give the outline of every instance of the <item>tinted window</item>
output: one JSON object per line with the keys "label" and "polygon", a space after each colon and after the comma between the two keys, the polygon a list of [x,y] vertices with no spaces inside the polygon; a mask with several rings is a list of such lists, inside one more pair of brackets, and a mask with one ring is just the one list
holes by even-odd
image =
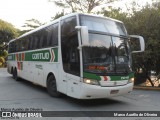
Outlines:
{"label": "tinted window", "polygon": [[48,30],[47,32],[45,28],[43,31],[42,29],[39,33],[39,40],[43,41],[42,42],[42,46],[39,48],[43,48],[47,47],[47,40]]}
{"label": "tinted window", "polygon": [[37,32],[34,36],[33,34],[33,46],[32,44],[33,48],[34,49],[38,49],[39,41],[39,35],[38,37]]}
{"label": "tinted window", "polygon": [[57,23],[55,24],[54,24],[46,28],[45,29],[46,33],[47,31],[47,36],[46,40],[48,40],[46,42],[47,46],[52,47],[59,45],[58,44],[58,23]]}
{"label": "tinted window", "polygon": [[51,42],[52,47],[53,46],[57,46],[58,44],[58,24],[54,24],[56,25],[53,25],[53,31],[52,36],[54,37],[50,40]]}
{"label": "tinted window", "polygon": [[76,17],[72,17],[65,19],[62,21],[61,22],[61,42],[62,54],[63,68],[65,72],[69,73],[80,76],[80,67],[79,50],[77,49],[78,45],[78,38],[77,31],[75,31],[76,21]]}
{"label": "tinted window", "polygon": [[16,42],[15,40],[16,52],[22,51],[21,50],[22,45],[20,40],[17,40]]}
{"label": "tinted window", "polygon": [[34,46],[33,49],[37,49],[41,48],[50,47],[57,46],[58,44],[58,24],[58,23],[45,28],[44,29],[39,31],[34,34],[34,44],[35,48]]}
{"label": "tinted window", "polygon": [[15,46],[16,48],[15,43],[15,41],[11,42],[10,41],[9,48],[8,52],[11,53],[15,52]]}
{"label": "tinted window", "polygon": [[18,40],[14,41],[9,44],[9,50],[10,54],[12,52],[17,52],[21,51],[32,50],[44,48],[49,47],[53,47],[58,45],[58,23],[56,23],[54,24],[49,26],[43,29],[29,35],[25,37],[21,38]]}
{"label": "tinted window", "polygon": [[12,52],[15,52],[16,50],[16,45],[14,40],[13,45],[12,51],[13,50]]}
{"label": "tinted window", "polygon": [[28,49],[31,50],[33,49],[33,38],[34,37],[30,36],[28,37],[29,43]]}
{"label": "tinted window", "polygon": [[87,26],[89,30],[91,30],[110,33],[112,34],[123,35],[125,35],[126,37],[127,33],[123,23],[108,19],[104,18],[90,16],[82,15],[80,17],[82,27],[83,26]]}
{"label": "tinted window", "polygon": [[71,34],[74,34],[75,32],[76,21],[76,17],[72,17],[68,18],[64,20],[63,20],[61,24],[62,24],[62,30],[61,31],[62,39],[73,35]]}
{"label": "tinted window", "polygon": [[21,47],[21,51],[23,51],[28,50],[29,42],[28,37],[25,37],[21,39],[22,46]]}

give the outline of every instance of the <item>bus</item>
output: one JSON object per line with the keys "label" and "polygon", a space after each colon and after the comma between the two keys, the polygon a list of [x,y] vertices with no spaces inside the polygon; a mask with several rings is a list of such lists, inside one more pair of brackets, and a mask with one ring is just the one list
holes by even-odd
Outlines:
{"label": "bus", "polygon": [[[87,14],[77,13],[73,13],[62,17],[48,24],[35,29],[9,42],[7,69],[10,74],[12,74],[15,80],[23,79],[47,88],[49,94],[54,97],[59,97],[63,94],[74,98],[81,99],[87,99],[106,98],[126,94],[132,91],[133,87],[134,73],[132,69],[132,53],[143,52],[144,50],[144,41],[143,37],[136,35],[128,35],[123,22],[110,18]],[[133,51],[130,44],[131,38],[135,38],[138,42],[141,49],[137,51]]]}

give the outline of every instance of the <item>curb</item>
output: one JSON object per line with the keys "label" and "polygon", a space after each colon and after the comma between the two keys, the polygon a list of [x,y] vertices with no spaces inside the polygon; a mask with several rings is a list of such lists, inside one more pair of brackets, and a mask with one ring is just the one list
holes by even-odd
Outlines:
{"label": "curb", "polygon": [[152,87],[140,86],[134,86],[133,89],[137,89],[146,90],[160,90],[160,87]]}

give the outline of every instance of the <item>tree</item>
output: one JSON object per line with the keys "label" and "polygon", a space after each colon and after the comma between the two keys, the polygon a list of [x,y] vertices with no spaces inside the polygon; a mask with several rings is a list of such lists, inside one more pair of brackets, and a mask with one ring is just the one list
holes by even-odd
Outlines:
{"label": "tree", "polygon": [[6,64],[6,59],[8,54],[7,50],[8,44],[4,43],[2,44],[0,44],[0,67],[5,67],[6,66],[5,62]]}
{"label": "tree", "polygon": [[42,23],[38,20],[34,19],[29,19],[31,20],[26,20],[25,25],[21,26],[23,27],[27,30],[22,31],[22,34],[24,31],[24,33],[32,30],[45,24],[46,23]]}
{"label": "tree", "polygon": [[52,21],[61,17],[65,15],[64,11],[56,13],[56,15],[50,19],[53,19],[50,21]]}
{"label": "tree", "polygon": [[6,66],[5,62],[7,57],[7,44],[9,41],[9,40],[13,39],[18,36],[18,29],[14,28],[15,27],[11,24],[7,22],[0,19],[0,67],[2,67]]}
{"label": "tree", "polygon": [[[102,5],[110,3],[114,1],[119,1],[117,0],[54,0],[53,2],[58,6],[64,8],[68,8],[72,11],[70,12],[78,12],[87,13],[91,13],[93,10],[95,8]],[[51,1],[53,0],[48,0]]]}
{"label": "tree", "polygon": [[18,36],[17,30],[16,27],[15,29],[13,25],[7,22],[0,19],[0,44],[2,44],[4,42],[10,42],[8,41],[16,37],[17,36]]}
{"label": "tree", "polygon": [[[157,3],[155,7],[153,4],[150,8],[150,6],[147,6],[141,10],[134,13],[134,14],[129,20],[128,24],[128,29],[130,34],[139,34],[143,36],[145,40],[146,45],[146,49],[142,57],[143,57],[143,61],[142,59],[141,64],[142,65],[146,68],[145,69],[147,72],[148,73],[152,70],[156,71],[158,74],[160,71],[160,67],[157,66],[160,66],[160,30],[160,15],[159,17],[160,11],[160,2],[158,5]],[[136,61],[140,63],[139,59],[137,58],[138,54],[135,58],[135,62]]]}
{"label": "tree", "polygon": [[144,53],[140,54],[133,54],[133,65],[134,65],[133,69],[137,72],[137,75],[136,78],[139,74],[138,70],[139,71],[141,68],[143,71],[141,80],[142,78],[147,79],[151,81],[150,77],[149,76],[150,71],[153,70],[158,74],[160,73],[160,33],[159,35],[160,31],[160,3],[155,3],[157,4],[147,5],[140,10],[136,10],[133,5],[131,9],[133,11],[130,13],[123,13],[120,9],[113,9],[109,11],[105,10],[102,10],[101,13],[102,14],[105,16],[107,16],[123,21],[126,27],[129,34],[137,34],[143,36],[145,40],[146,48]]}

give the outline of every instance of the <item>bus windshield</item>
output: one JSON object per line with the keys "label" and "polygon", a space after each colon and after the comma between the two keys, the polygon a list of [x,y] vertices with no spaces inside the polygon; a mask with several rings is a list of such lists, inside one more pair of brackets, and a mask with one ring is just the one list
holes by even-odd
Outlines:
{"label": "bus windshield", "polygon": [[127,74],[131,72],[130,64],[129,49],[128,49],[129,47],[126,39],[124,38],[117,37],[105,35],[89,33],[89,45],[83,47],[83,56],[84,72],[88,72],[102,75],[121,74]]}
{"label": "bus windshield", "polygon": [[98,17],[94,17],[85,15],[81,15],[80,18],[80,22],[81,26],[86,26],[88,27],[88,31],[89,30],[95,31],[108,33],[113,34],[124,36],[127,36],[127,33],[123,23],[121,22],[119,22],[105,18]]}

